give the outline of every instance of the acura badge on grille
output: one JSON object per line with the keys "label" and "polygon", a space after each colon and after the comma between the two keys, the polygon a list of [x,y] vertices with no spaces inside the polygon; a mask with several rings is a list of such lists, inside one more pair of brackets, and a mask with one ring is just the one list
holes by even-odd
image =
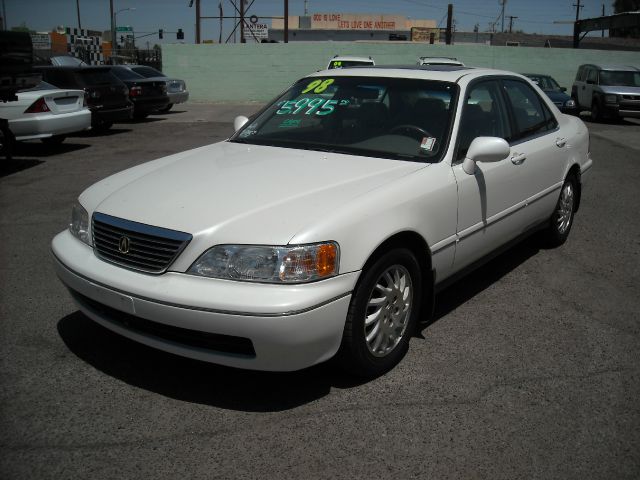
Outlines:
{"label": "acura badge on grille", "polygon": [[126,236],[122,236],[119,240],[118,246],[121,253],[126,254],[129,252],[130,246],[130,239]]}

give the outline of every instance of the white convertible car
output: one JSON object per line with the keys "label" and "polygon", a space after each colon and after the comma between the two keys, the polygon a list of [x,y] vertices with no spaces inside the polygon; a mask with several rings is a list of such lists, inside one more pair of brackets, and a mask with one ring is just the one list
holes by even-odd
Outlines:
{"label": "white convertible car", "polygon": [[326,70],[302,79],[250,119],[236,117],[236,133],[226,141],[141,164],[100,181],[83,192],[73,207],[70,227],[54,238],[52,248],[58,275],[84,313],[103,326],[135,341],[180,355],[241,368],[283,371],[301,369],[336,356],[346,368],[361,375],[378,375],[393,367],[404,356],[417,323],[430,314],[435,291],[513,240],[540,228],[551,245],[565,242],[580,202],[582,187],[591,166],[588,130],[579,118],[563,115],[537,87],[522,75],[501,71],[460,67],[376,68]]}
{"label": "white convertible car", "polygon": [[18,101],[0,103],[0,117],[8,120],[10,130],[17,140],[25,140],[40,139],[46,143],[61,143],[67,134],[85,130],[91,127],[91,113],[84,103],[84,97],[85,93],[81,90],[61,89],[42,81],[37,88],[17,92]]}

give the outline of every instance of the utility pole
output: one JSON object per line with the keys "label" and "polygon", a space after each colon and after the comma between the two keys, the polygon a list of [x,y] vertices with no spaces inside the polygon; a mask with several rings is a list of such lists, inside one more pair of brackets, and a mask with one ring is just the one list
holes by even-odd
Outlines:
{"label": "utility pole", "polygon": [[453,6],[452,4],[448,4],[447,15],[447,21],[446,34],[445,36],[446,40],[446,44],[449,45],[451,44],[452,36],[452,30],[453,10]]}
{"label": "utility pole", "polygon": [[245,23],[244,16],[244,5],[245,1],[244,0],[240,0],[240,43],[244,43],[246,42],[244,36],[244,26],[245,28],[244,21]]}
{"label": "utility pole", "polygon": [[111,62],[113,65],[113,57],[116,52],[116,46],[115,29],[113,0],[110,0],[110,9],[111,31]]}
{"label": "utility pole", "polygon": [[[602,17],[606,16],[605,15],[605,5],[603,2],[602,7]],[[602,39],[603,37],[604,39],[605,34],[604,36],[604,28],[601,32]]]}
{"label": "utility pole", "polygon": [[201,42],[201,19],[200,0],[195,0],[196,14],[196,44],[200,44]]}
{"label": "utility pole", "polygon": [[288,9],[289,5],[288,0],[284,0],[284,43],[288,43],[289,24],[288,23]]}
{"label": "utility pole", "polygon": [[579,21],[579,16],[580,8],[582,8],[585,6],[579,2],[581,1],[579,0],[577,0],[577,3],[572,5],[575,7],[576,7],[576,22]]}
{"label": "utility pole", "polygon": [[509,21],[509,33],[512,33],[513,18],[514,19],[520,18],[518,16],[514,16],[510,15],[511,16],[508,16],[510,20]]}
{"label": "utility pole", "polygon": [[79,4],[79,0],[76,0],[77,12],[78,28],[80,31],[81,27],[80,8]]}
{"label": "utility pole", "polygon": [[501,8],[502,6],[501,13],[501,22],[502,20],[501,32],[504,33],[504,27],[505,11],[505,7],[507,0],[500,0]]}

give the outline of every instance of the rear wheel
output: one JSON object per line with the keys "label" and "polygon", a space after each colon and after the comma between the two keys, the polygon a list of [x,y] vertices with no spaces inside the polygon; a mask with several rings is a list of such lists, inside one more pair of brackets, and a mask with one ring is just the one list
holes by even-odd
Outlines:
{"label": "rear wheel", "polygon": [[546,239],[549,246],[554,247],[562,245],[567,239],[571,229],[573,222],[575,210],[577,203],[577,181],[575,175],[569,175],[566,179],[561,189],[560,195],[554,211],[551,217],[549,226],[546,232]]}
{"label": "rear wheel", "polygon": [[139,119],[139,120],[147,118],[149,115],[149,113],[134,113],[133,115],[134,119]]}
{"label": "rear wheel", "polygon": [[106,121],[104,122],[100,122],[93,126],[93,129],[96,131],[101,132],[109,130],[112,126],[114,122],[110,122]]}
{"label": "rear wheel", "polygon": [[338,358],[344,368],[352,373],[367,377],[381,375],[395,366],[404,356],[408,348],[409,340],[416,326],[420,309],[422,290],[422,277],[419,264],[414,254],[407,249],[399,248],[387,252],[365,270],[352,298],[348,313]]}
{"label": "rear wheel", "polygon": [[602,108],[598,99],[594,98],[592,102],[591,111],[591,118],[592,120],[597,122],[602,121],[603,117],[603,113]]}
{"label": "rear wheel", "polygon": [[61,135],[54,135],[54,136],[40,139],[42,140],[40,141],[46,145],[54,146],[55,145],[59,145],[63,143],[66,137],[67,136]]}
{"label": "rear wheel", "polygon": [[173,106],[174,105],[170,103],[164,108],[158,111],[161,112],[163,112],[162,113],[170,111]]}

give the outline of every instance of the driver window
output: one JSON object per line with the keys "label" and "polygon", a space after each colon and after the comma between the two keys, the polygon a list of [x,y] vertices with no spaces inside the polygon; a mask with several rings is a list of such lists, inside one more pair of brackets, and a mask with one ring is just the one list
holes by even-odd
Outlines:
{"label": "driver window", "polygon": [[594,84],[597,83],[597,73],[595,69],[591,68],[590,68],[588,72],[587,82],[588,81],[592,81]]}
{"label": "driver window", "polygon": [[459,129],[458,140],[457,161],[463,160],[473,139],[480,136],[490,136],[503,138],[509,141],[511,134],[508,118],[498,83],[494,81],[486,81],[474,85],[466,96]]}

